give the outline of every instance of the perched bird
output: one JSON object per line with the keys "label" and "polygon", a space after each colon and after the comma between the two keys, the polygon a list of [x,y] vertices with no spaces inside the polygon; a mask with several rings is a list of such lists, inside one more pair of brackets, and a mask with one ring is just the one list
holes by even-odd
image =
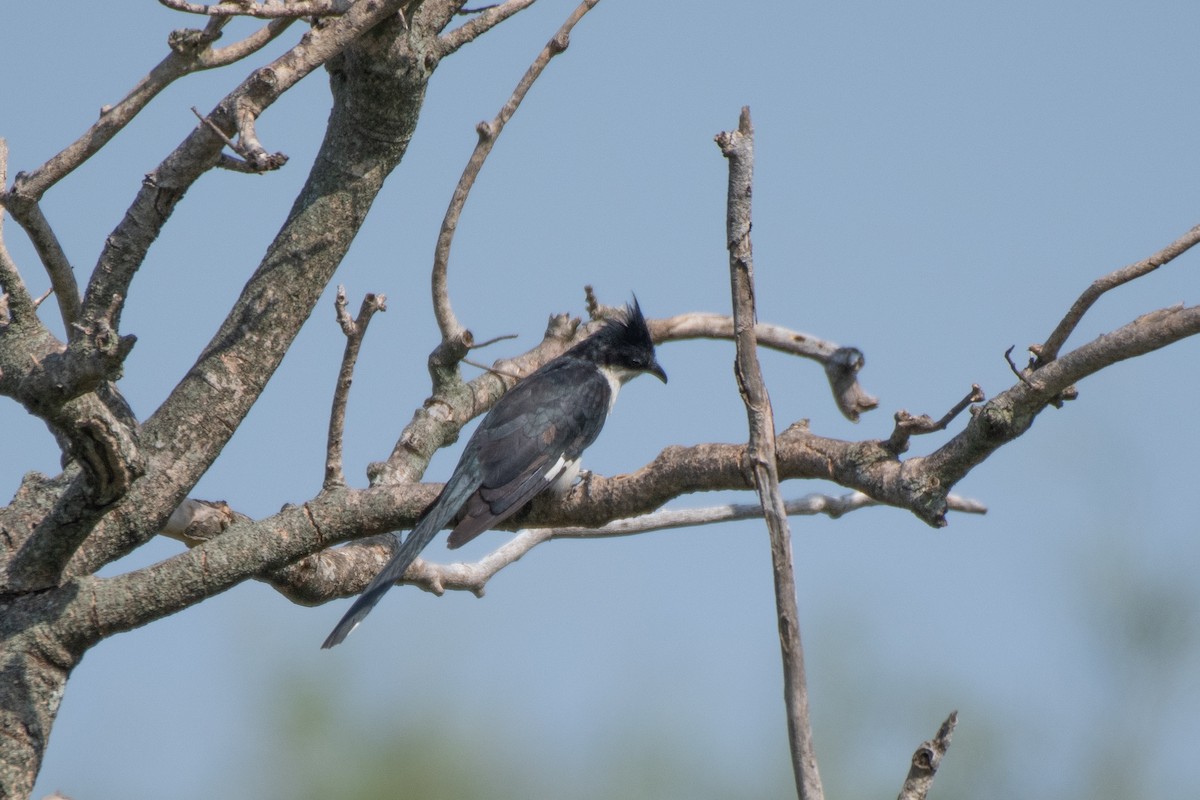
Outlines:
{"label": "perched bird", "polygon": [[668,377],[657,361],[651,335],[635,298],[619,315],[606,321],[596,332],[519,382],[494,405],[471,437],[443,490],[425,511],[391,560],[376,576],[325,640],[323,649],[339,644],[365,617],[441,529],[457,518],[447,544],[455,549],[515,513],[543,490],[566,491],[578,476],[580,455],[599,435],[621,386],[636,375],[647,372],[666,382]]}

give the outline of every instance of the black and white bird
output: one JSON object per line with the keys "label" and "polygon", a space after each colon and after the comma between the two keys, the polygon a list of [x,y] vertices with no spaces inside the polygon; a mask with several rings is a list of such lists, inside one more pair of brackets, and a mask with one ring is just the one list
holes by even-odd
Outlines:
{"label": "black and white bird", "polygon": [[459,547],[520,510],[530,500],[547,489],[560,493],[570,488],[578,474],[580,455],[599,435],[622,384],[642,373],[653,374],[665,383],[668,376],[657,361],[651,335],[636,299],[620,313],[607,321],[596,332],[519,382],[494,405],[470,438],[452,474],[439,495],[423,513],[394,556],[376,576],[325,640],[323,649],[338,645],[366,616],[440,530],[458,518],[448,539],[449,548]]}

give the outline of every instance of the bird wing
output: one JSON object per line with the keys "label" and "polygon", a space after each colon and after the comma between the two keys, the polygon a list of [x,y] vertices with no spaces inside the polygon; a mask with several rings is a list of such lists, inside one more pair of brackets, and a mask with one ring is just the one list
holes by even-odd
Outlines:
{"label": "bird wing", "polygon": [[573,359],[558,359],[520,383],[501,398],[476,429],[444,489],[422,515],[395,554],[351,606],[323,643],[323,649],[338,645],[364,619],[436,535],[462,511],[463,516],[450,535],[449,547],[458,547],[509,516],[553,482],[569,462],[575,461],[602,429],[613,392],[606,379],[590,363]]}
{"label": "bird wing", "polygon": [[520,383],[500,400],[475,432],[468,447],[476,448],[480,474],[480,485],[465,502],[460,520],[449,537],[448,546],[455,549],[521,509],[527,502],[551,485],[599,435],[611,404],[612,388],[606,378],[591,363],[572,359],[552,362],[538,374]]}

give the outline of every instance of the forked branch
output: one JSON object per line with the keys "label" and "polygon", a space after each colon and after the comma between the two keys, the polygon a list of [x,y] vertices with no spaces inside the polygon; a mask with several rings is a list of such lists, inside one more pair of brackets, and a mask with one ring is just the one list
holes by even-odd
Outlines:
{"label": "forked branch", "polygon": [[345,485],[343,466],[343,438],[346,407],[354,369],[362,342],[371,319],[376,312],[386,311],[386,296],[368,293],[364,297],[357,318],[351,318],[347,310],[345,288],[339,284],[335,300],[336,318],[346,338],[346,343],[333,398],[327,440],[327,453],[323,486],[325,490]]}

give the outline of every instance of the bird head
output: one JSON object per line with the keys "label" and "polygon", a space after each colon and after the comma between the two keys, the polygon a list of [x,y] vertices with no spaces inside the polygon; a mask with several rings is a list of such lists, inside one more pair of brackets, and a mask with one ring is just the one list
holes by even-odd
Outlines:
{"label": "bird head", "polygon": [[654,344],[648,327],[636,298],[621,311],[607,320],[599,330],[574,348],[579,356],[591,359],[601,366],[612,370],[623,383],[641,373],[650,373],[666,383],[667,375],[656,359]]}

